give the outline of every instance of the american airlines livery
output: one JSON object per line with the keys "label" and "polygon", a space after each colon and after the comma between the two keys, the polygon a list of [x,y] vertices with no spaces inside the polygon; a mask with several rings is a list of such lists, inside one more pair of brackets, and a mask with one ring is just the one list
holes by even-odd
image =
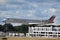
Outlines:
{"label": "american airlines livery", "polygon": [[7,18],[4,20],[3,21],[3,22],[8,23],[17,23],[28,24],[47,24],[54,23],[54,20],[56,16],[52,15],[54,16],[52,16],[47,20],[35,20],[27,19],[23,19],[11,18]]}

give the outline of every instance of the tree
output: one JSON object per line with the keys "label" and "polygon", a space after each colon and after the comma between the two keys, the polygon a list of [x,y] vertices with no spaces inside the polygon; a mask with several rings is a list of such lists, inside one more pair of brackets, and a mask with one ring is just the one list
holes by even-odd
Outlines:
{"label": "tree", "polygon": [[3,30],[3,26],[1,24],[0,26],[0,31],[2,31]]}
{"label": "tree", "polygon": [[27,32],[28,34],[28,25],[23,25],[19,26],[15,26],[15,31],[14,29],[15,32],[24,33],[26,35]]}
{"label": "tree", "polygon": [[3,25],[4,28],[4,32],[9,31],[13,31],[14,28],[12,24],[8,23],[7,23]]}
{"label": "tree", "polygon": [[25,37],[27,32],[28,34],[28,25],[22,25],[21,28],[21,32],[25,34]]}

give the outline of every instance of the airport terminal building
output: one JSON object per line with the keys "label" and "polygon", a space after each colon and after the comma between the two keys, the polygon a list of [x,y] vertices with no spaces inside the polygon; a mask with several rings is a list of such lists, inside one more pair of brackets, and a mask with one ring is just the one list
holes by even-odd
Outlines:
{"label": "airport terminal building", "polygon": [[52,27],[54,26],[47,27],[43,27],[39,26],[41,27],[29,27],[29,31],[26,35],[26,36],[33,37],[46,37],[51,38],[60,37],[60,27]]}

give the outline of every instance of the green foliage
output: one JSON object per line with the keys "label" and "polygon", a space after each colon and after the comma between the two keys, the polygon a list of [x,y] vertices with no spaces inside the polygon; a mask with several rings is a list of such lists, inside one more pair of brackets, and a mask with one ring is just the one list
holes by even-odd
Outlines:
{"label": "green foliage", "polygon": [[7,23],[3,25],[3,29],[4,27],[3,31],[5,32],[10,31],[8,32],[13,31],[14,28],[12,24],[8,23]]}
{"label": "green foliage", "polygon": [[22,33],[26,33],[24,34],[28,33],[28,25],[24,25],[18,26],[13,26],[12,24],[8,23],[5,24],[3,25],[4,26],[0,25],[0,31],[7,32],[15,32]]}
{"label": "green foliage", "polygon": [[17,32],[23,33],[27,33],[28,31],[28,26],[26,25],[22,25],[20,26],[16,26],[14,31]]}
{"label": "green foliage", "polygon": [[0,31],[2,31],[3,30],[3,26],[1,24],[0,26]]}

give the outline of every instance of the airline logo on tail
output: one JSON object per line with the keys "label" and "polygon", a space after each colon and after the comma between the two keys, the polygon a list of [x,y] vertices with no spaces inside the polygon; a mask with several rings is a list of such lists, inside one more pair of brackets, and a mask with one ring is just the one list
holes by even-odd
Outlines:
{"label": "airline logo on tail", "polygon": [[54,23],[54,20],[56,16],[52,15],[54,16],[50,16],[52,17],[48,20],[48,23]]}

